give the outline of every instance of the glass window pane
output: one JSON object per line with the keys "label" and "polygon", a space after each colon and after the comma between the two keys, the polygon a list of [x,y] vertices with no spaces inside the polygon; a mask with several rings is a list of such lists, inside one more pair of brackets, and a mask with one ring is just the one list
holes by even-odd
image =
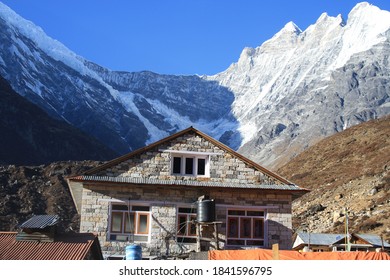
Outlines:
{"label": "glass window pane", "polygon": [[112,206],[112,210],[119,210],[128,211],[128,206],[123,204],[113,204]]}
{"label": "glass window pane", "polygon": [[206,160],[204,159],[199,158],[198,160],[197,173],[199,175],[205,175],[205,170]]}
{"label": "glass window pane", "polygon": [[148,240],[148,236],[141,236],[137,235],[139,236],[134,236],[134,241],[138,241],[147,242]]}
{"label": "glass window pane", "polygon": [[111,218],[111,231],[114,232],[121,232],[122,230],[122,221],[123,213],[113,212]]}
{"label": "glass window pane", "polygon": [[245,244],[245,240],[234,240],[228,239],[227,244],[230,245],[235,245],[244,246]]}
{"label": "glass window pane", "polygon": [[241,218],[241,222],[240,227],[241,231],[240,238],[251,238],[251,231],[252,233],[251,226],[251,218]]}
{"label": "glass window pane", "polygon": [[264,216],[264,211],[247,211],[247,216]]}
{"label": "glass window pane", "polygon": [[196,213],[196,209],[195,207],[193,208],[188,208],[180,207],[178,210],[179,213]]}
{"label": "glass window pane", "polygon": [[125,218],[125,232],[128,233],[134,233],[135,228],[134,217],[134,213],[130,213],[130,216],[129,213],[126,213]]}
{"label": "glass window pane", "polygon": [[262,240],[247,240],[246,245],[251,246],[264,246],[264,241]]}
{"label": "glass window pane", "polygon": [[185,169],[185,174],[190,175],[194,174],[193,173],[193,169],[194,161],[193,163],[194,159],[192,158],[185,158],[185,164],[186,162]]}
{"label": "glass window pane", "polygon": [[174,157],[173,160],[173,174],[180,174],[181,172],[181,157]]}
{"label": "glass window pane", "polygon": [[184,215],[179,215],[178,220],[178,234],[180,235],[184,235],[186,234],[187,222],[187,217]]}
{"label": "glass window pane", "polygon": [[[190,223],[189,226],[189,235],[196,235],[196,224],[194,223]],[[190,216],[190,221],[196,221],[196,216]]]}
{"label": "glass window pane", "polygon": [[228,221],[228,237],[238,237],[238,229],[239,227],[238,222],[238,218],[229,218]]}
{"label": "glass window pane", "polygon": [[245,211],[239,210],[229,210],[228,213],[228,215],[243,216],[245,216]]}
{"label": "glass window pane", "polygon": [[132,211],[150,211],[150,207],[148,206],[133,206],[132,209]]}
{"label": "glass window pane", "polygon": [[138,233],[143,234],[147,234],[148,232],[148,215],[144,214],[139,214],[138,217],[139,221],[138,222]]}
{"label": "glass window pane", "polygon": [[262,219],[253,219],[253,238],[264,238],[264,220]]}

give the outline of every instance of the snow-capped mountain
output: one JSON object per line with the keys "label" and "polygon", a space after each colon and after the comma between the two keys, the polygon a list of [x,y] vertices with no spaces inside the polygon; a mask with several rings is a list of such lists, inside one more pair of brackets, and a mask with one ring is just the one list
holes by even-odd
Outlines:
{"label": "snow-capped mountain", "polygon": [[321,15],[317,22],[303,31],[291,22],[269,40],[258,47],[244,49],[237,63],[233,63],[226,71],[212,76],[185,76],[161,75],[150,72],[139,72],[133,73],[112,71],[88,61],[72,52],[59,42],[48,37],[43,30],[16,14],[0,2],[0,74],[10,82],[15,91],[42,108],[55,118],[62,119],[93,136],[119,153],[124,153],[159,139],[176,131],[192,125],[266,166],[275,167],[322,138],[360,122],[390,113],[390,70],[389,63],[390,13],[367,3],[358,4],[350,13],[345,22],[341,16],[331,17],[326,14]]}
{"label": "snow-capped mountain", "polygon": [[15,91],[47,111],[53,117],[64,120],[96,138],[118,153],[125,153],[167,136],[173,132],[193,125],[237,149],[241,141],[237,132],[238,124],[231,112],[231,105],[234,100],[234,94],[216,82],[203,79],[198,76],[179,76],[159,75],[149,72],[131,73],[111,71],[86,60],[74,53],[59,42],[47,36],[41,28],[22,18],[6,6],[0,2],[0,74],[9,81]]}
{"label": "snow-capped mountain", "polygon": [[390,13],[364,2],[359,4],[350,12],[346,21],[341,16],[331,17],[324,12],[315,23],[302,32],[294,23],[290,22],[279,32],[259,47],[244,49],[237,63],[232,64],[227,70],[207,79],[217,81],[231,90],[236,95],[232,107],[234,115],[240,124],[239,129],[243,139],[240,151],[267,166],[275,166],[284,162],[324,137],[364,121],[390,113],[390,67],[389,63],[390,43]]}

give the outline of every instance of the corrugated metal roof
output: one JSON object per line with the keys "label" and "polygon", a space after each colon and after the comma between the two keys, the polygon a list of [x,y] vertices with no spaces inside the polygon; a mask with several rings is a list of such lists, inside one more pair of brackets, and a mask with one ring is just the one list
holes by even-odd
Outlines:
{"label": "corrugated metal roof", "polygon": [[[329,246],[333,245],[338,242],[344,240],[346,234],[335,234],[315,233],[299,232],[293,246],[295,248],[302,244],[321,245]],[[371,234],[358,234],[354,233],[351,235],[364,240],[368,243],[376,247],[382,247],[382,242],[380,236]],[[390,244],[384,241],[383,244],[385,248],[390,248]],[[354,246],[362,246],[362,244],[354,244]]]}
{"label": "corrugated metal roof", "polygon": [[122,177],[96,176],[88,176],[84,175],[82,176],[74,177],[73,179],[85,181],[109,182],[118,183],[144,184],[149,185],[167,185],[184,186],[207,187],[213,187],[236,188],[266,189],[273,190],[287,190],[302,191],[302,188],[292,184],[290,185],[271,185],[249,184],[243,184],[227,182],[204,181],[186,180],[163,180],[144,178]]}
{"label": "corrugated metal roof", "polygon": [[93,255],[95,259],[103,259],[98,239],[93,233],[81,233],[56,236],[55,241],[50,243],[44,242],[22,241],[17,241],[16,238],[17,232],[0,232],[0,260],[81,260],[86,259],[90,251],[94,251]]}
{"label": "corrugated metal roof", "polygon": [[[354,233],[353,235],[357,236],[358,238],[362,239],[375,246],[381,247],[382,245],[382,240],[380,236],[371,234],[358,234]],[[383,246],[386,247],[390,247],[390,244],[383,240]]]}
{"label": "corrugated metal roof", "polygon": [[31,218],[23,223],[18,227],[23,228],[27,228],[42,229],[47,227],[52,226],[56,224],[60,221],[60,219],[58,215],[38,215],[31,217]]}
{"label": "corrugated metal roof", "polygon": [[301,239],[304,244],[321,245],[330,245],[344,238],[345,236],[346,235],[338,234],[331,234],[315,233],[299,232],[298,235]]}

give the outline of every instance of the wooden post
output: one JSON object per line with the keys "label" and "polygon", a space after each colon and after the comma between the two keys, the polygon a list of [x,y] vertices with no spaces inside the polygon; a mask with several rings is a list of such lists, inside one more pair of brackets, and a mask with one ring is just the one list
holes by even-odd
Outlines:
{"label": "wooden post", "polygon": [[272,245],[273,256],[273,260],[280,260],[279,251],[279,244],[277,243]]}
{"label": "wooden post", "polygon": [[216,245],[216,249],[219,250],[219,245],[218,230],[218,225],[215,221],[214,223],[214,229],[215,235]]}
{"label": "wooden post", "polygon": [[200,236],[201,232],[200,227],[200,223],[198,222],[196,222],[196,252],[200,252],[201,251]]}

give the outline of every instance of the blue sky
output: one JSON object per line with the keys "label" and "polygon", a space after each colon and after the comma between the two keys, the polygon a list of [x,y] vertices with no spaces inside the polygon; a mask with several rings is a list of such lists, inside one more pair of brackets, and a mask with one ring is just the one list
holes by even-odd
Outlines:
{"label": "blue sky", "polygon": [[[324,11],[333,17],[341,13],[346,20],[350,10],[361,1],[345,0],[323,0],[319,1],[307,0],[274,0],[270,1],[252,0],[94,0],[64,0],[60,1],[46,0],[0,0],[20,15],[38,25],[50,36],[60,41],[73,51],[89,60],[112,70],[125,71],[138,71],[147,70],[162,74],[205,74],[212,75],[225,70],[232,63],[237,61],[241,52],[244,47],[257,47],[276,33],[288,22],[292,21],[303,30],[315,22]],[[390,0],[367,1],[385,10],[390,10]]]}

